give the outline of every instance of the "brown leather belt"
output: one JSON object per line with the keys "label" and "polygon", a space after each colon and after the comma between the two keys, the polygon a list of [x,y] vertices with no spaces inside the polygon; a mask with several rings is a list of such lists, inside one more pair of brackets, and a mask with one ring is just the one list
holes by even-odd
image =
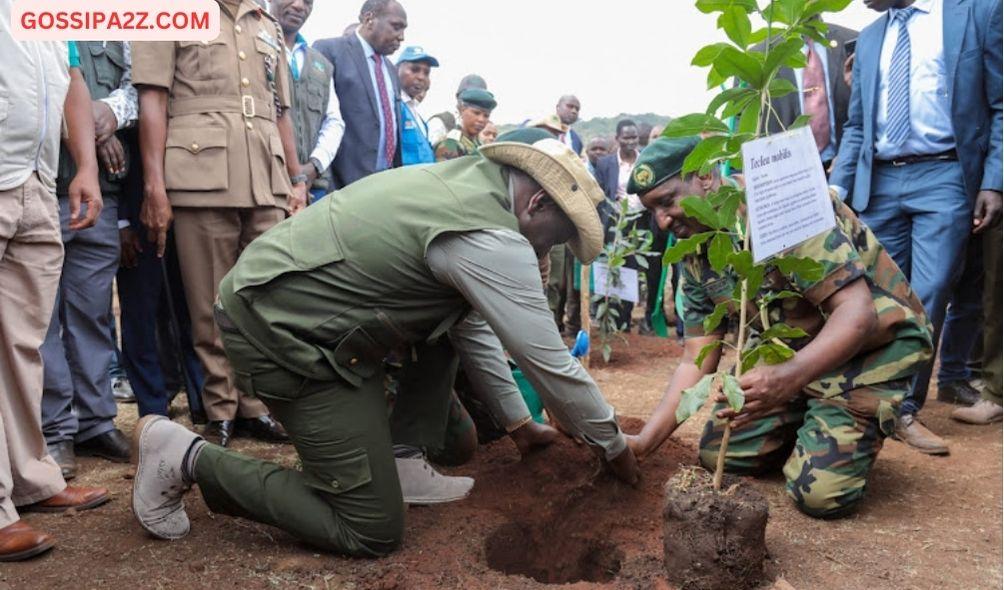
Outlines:
{"label": "brown leather belt", "polygon": [[935,161],[958,161],[958,155],[956,149],[952,149],[940,153],[934,154],[915,155],[905,156],[888,160],[875,159],[877,163],[886,164],[898,167],[916,163]]}
{"label": "brown leather belt", "polygon": [[249,95],[241,95],[239,96],[198,96],[172,99],[168,101],[168,111],[169,117],[206,113],[239,113],[246,119],[251,119],[256,117],[275,121],[275,107],[273,102],[266,98]]}

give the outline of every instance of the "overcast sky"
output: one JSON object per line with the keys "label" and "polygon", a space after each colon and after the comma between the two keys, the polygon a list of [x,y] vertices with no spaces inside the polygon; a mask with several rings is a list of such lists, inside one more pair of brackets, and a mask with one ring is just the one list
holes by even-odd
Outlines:
{"label": "overcast sky", "polygon": [[[430,115],[453,107],[457,82],[468,73],[482,74],[499,103],[492,118],[498,123],[513,123],[551,113],[559,95],[572,92],[580,98],[583,118],[650,112],[674,116],[704,109],[708,100],[705,81],[706,70],[688,64],[699,47],[725,38],[715,27],[715,17],[698,12],[691,0],[621,0],[597,2],[577,2],[570,0],[509,0],[501,3],[482,0],[401,0],[409,19],[404,45],[419,45],[439,60],[442,67],[433,70],[432,85],[422,110]],[[309,41],[339,35],[346,25],[357,20],[361,0],[315,0],[313,13],[302,31]],[[856,0],[844,11],[831,21],[859,30],[879,16]]]}

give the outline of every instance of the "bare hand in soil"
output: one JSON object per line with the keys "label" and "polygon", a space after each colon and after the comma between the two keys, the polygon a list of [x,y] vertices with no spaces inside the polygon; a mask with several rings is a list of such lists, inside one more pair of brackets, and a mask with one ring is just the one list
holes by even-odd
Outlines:
{"label": "bare hand in soil", "polygon": [[628,448],[632,450],[638,462],[641,462],[647,454],[647,445],[640,434],[633,435],[631,434],[624,434]]}
{"label": "bare hand in soil", "polygon": [[535,422],[532,420],[510,433],[510,437],[516,445],[521,455],[524,456],[534,451],[550,445],[558,438],[559,432],[553,427]]}
{"label": "bare hand in soil", "polygon": [[[739,382],[745,397],[745,404],[738,413],[727,407],[717,412],[717,417],[721,419],[733,420],[733,428],[739,428],[770,413],[793,399],[802,389],[801,379],[795,373],[793,363],[783,363],[776,365],[767,365],[755,367],[740,377]],[[728,403],[723,394],[718,394],[715,400],[721,403]]]}
{"label": "bare hand in soil", "polygon": [[609,461],[608,464],[616,476],[623,481],[633,486],[636,485],[640,476],[640,472],[636,458],[632,450],[629,446],[620,454],[612,460]]}

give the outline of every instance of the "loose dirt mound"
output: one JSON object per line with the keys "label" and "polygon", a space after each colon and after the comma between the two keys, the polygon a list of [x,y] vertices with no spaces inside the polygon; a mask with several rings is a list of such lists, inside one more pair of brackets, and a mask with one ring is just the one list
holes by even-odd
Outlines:
{"label": "loose dirt mound", "polygon": [[[429,543],[430,539],[409,537],[402,556],[407,556],[412,548],[421,547],[422,558],[452,571],[464,588],[518,588],[579,582],[612,583],[613,587],[650,587],[655,579],[662,577],[662,551],[661,516],[664,484],[682,462],[693,463],[693,450],[674,443],[644,463],[644,476],[636,489],[619,482],[586,447],[563,438],[553,446],[521,460],[507,439],[481,448],[473,463],[451,471],[476,477],[476,484],[469,499],[451,506],[409,509],[407,535],[425,528],[424,521],[435,513],[437,536],[451,541]],[[407,567],[396,580],[399,588],[423,588],[437,580]],[[462,535],[480,546],[476,559],[471,561],[455,540]],[[625,429],[631,433],[640,429],[640,420],[623,420]]]}
{"label": "loose dirt mound", "polygon": [[713,489],[710,474],[702,469],[690,468],[680,472],[667,483],[666,490],[664,541],[666,566],[669,578],[684,590],[721,590],[756,588],[764,578],[764,562],[767,557],[765,534],[768,517],[768,504],[765,498],[748,483],[726,474],[720,493]]}

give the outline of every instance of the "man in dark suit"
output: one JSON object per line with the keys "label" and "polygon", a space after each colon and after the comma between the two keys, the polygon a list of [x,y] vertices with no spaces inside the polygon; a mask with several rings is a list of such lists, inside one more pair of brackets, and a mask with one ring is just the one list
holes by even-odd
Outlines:
{"label": "man in dark suit", "polygon": [[859,32],[837,25],[828,23],[827,45],[818,42],[806,43],[802,49],[808,60],[805,68],[794,69],[785,67],[779,71],[779,78],[787,80],[797,87],[798,92],[785,95],[772,100],[772,106],[779,118],[768,117],[768,131],[773,134],[791,126],[800,115],[805,114],[811,117],[810,123],[825,170],[829,168],[840,144],[850,96],[850,89],[843,76],[844,65],[848,58],[847,43],[857,38]]}
{"label": "man in dark suit", "polygon": [[334,65],[333,81],[345,126],[344,136],[332,166],[335,188],[341,188],[365,176],[400,165],[399,127],[400,91],[396,68],[386,56],[395,52],[404,40],[404,32],[407,26],[407,17],[402,5],[394,0],[365,0],[360,12],[360,25],[352,35],[319,40],[313,46]]}
{"label": "man in dark suit", "polygon": [[[1000,0],[865,0],[869,7],[885,14],[862,31],[857,44],[848,117],[830,182],[844,195],[906,275],[933,323],[936,346],[948,299],[964,265],[966,245],[971,233],[980,233],[994,224],[1000,215],[1002,196],[1002,41]],[[913,390],[903,401],[896,436],[920,451],[933,454],[946,454],[949,447],[914,418],[926,399],[931,364],[915,378]]]}

